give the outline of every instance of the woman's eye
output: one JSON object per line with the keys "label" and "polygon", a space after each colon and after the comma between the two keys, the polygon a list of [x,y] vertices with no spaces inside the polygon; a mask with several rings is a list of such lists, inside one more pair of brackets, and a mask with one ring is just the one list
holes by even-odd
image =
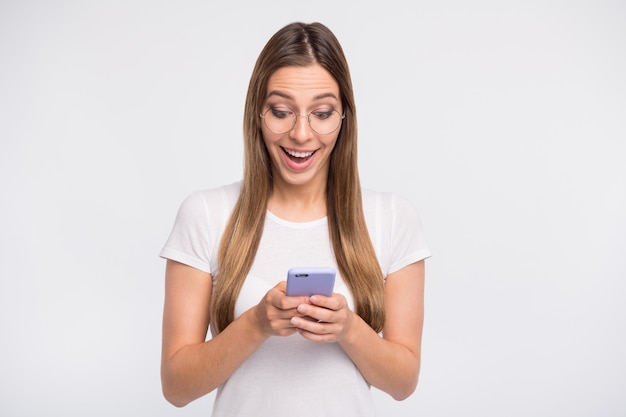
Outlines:
{"label": "woman's eye", "polygon": [[271,111],[272,115],[277,118],[282,119],[287,118],[293,115],[293,112],[286,110],[276,109],[272,108]]}
{"label": "woman's eye", "polygon": [[327,111],[315,111],[311,113],[316,117],[316,118],[321,120],[325,120],[332,116],[333,110],[329,110]]}

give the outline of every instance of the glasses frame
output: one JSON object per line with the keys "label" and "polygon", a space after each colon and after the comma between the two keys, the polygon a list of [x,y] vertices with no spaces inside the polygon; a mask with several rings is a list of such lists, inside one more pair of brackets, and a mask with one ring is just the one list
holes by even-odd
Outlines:
{"label": "glasses frame", "polygon": [[295,111],[291,110],[293,113],[293,124],[291,128],[283,132],[277,132],[270,128],[266,120],[265,114],[273,110],[271,107],[263,113],[259,114],[265,125],[270,131],[276,134],[284,134],[289,132],[294,129],[297,123],[298,118],[306,116],[308,125],[311,130],[317,134],[322,135],[328,135],[333,133],[337,131],[342,125],[343,121],[345,118],[345,111],[343,114],[339,113],[336,109],[332,109],[332,111],[340,115],[340,121],[335,129],[327,133],[321,133],[315,130],[312,126],[310,116],[317,110],[313,110],[307,114],[297,114]]}

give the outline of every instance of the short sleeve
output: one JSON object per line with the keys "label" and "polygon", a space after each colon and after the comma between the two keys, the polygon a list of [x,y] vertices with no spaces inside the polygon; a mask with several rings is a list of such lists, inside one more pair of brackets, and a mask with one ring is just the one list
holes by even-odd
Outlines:
{"label": "short sleeve", "polygon": [[414,206],[407,199],[395,194],[391,194],[391,210],[392,214],[391,235],[390,241],[391,245],[389,273],[395,272],[410,264],[427,258],[431,256],[431,252],[426,242],[423,231],[420,217]]}
{"label": "short sleeve", "polygon": [[431,253],[425,240],[420,218],[417,211],[410,201],[397,193],[379,192],[365,189],[363,194],[364,212],[371,240],[378,258],[382,273],[386,276],[403,268],[410,264],[430,257]]}
{"label": "short sleeve", "polygon": [[166,259],[170,259],[196,268],[205,272],[212,273],[211,256],[215,243],[211,239],[209,232],[209,216],[205,202],[204,202],[200,192],[196,192],[187,197],[179,207],[172,230],[169,237],[161,251],[159,256]]}

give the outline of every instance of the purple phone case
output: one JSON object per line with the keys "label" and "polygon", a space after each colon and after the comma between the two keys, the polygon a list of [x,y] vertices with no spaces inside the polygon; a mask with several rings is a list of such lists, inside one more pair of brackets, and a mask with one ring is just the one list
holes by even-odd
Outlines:
{"label": "purple phone case", "polygon": [[289,269],[288,273],[286,294],[289,296],[304,296],[319,295],[332,296],[336,272],[334,268],[330,267],[299,267]]}

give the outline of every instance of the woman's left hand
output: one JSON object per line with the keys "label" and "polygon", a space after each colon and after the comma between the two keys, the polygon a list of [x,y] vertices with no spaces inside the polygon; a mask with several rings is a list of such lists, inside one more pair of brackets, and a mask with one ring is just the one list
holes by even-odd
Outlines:
{"label": "woman's left hand", "polygon": [[335,292],[331,297],[319,295],[314,295],[309,298],[308,303],[300,304],[297,308],[297,312],[306,317],[292,317],[291,324],[297,327],[299,333],[305,338],[318,343],[325,342],[337,342],[346,334],[352,319],[353,313],[348,307],[347,302],[344,296]]}

